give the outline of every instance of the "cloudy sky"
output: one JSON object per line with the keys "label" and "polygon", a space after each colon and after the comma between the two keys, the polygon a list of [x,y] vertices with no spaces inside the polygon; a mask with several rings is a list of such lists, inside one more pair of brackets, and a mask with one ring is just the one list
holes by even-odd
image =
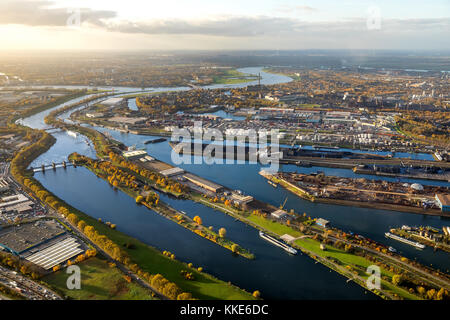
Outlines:
{"label": "cloudy sky", "polygon": [[419,49],[450,50],[450,0],[399,0],[395,1],[383,0],[283,0],[94,0],[0,0],[0,43],[3,50],[45,49],[108,50],[153,50],[206,49],[216,50],[301,49]]}

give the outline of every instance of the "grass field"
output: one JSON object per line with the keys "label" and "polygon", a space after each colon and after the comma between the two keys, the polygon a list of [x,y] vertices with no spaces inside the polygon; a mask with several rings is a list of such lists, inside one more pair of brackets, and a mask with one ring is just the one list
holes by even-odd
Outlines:
{"label": "grass field", "polygon": [[281,235],[288,234],[294,237],[297,237],[301,236],[301,233],[287,226],[277,222],[258,216],[254,215],[250,215],[247,219],[260,226],[278,235]]}
{"label": "grass field", "polygon": [[79,300],[152,300],[151,292],[133,282],[129,283],[124,279],[123,274],[117,267],[110,267],[106,261],[95,257],[82,262],[78,264],[81,270],[81,290],[71,290],[67,289],[66,283],[68,276],[64,269],[46,276],[42,280],[69,298]]}
{"label": "grass field", "polygon": [[[192,293],[193,297],[199,299],[212,299],[225,300],[229,299],[242,300],[253,299],[251,294],[233,285],[229,284],[206,273],[200,272],[193,268],[189,268],[187,264],[170,258],[164,255],[158,250],[136,239],[106,225],[78,210],[66,204],[72,213],[76,214],[78,218],[85,221],[88,225],[92,225],[99,233],[104,235],[120,246],[127,252],[133,262],[139,265],[142,270],[154,274],[160,273],[170,281],[174,282],[184,291]],[[181,270],[188,270],[194,274],[195,281],[187,280],[181,275]],[[131,244],[128,248],[124,245]],[[149,214],[157,214],[155,213],[149,212]]]}
{"label": "grass field", "polygon": [[[317,255],[323,257],[330,257],[340,261],[341,264],[345,266],[350,266],[357,270],[366,270],[368,266],[373,265],[374,263],[360,256],[346,252],[337,248],[327,245],[326,246],[326,250],[320,250],[319,246],[319,242],[308,238],[304,238],[302,239],[298,239],[294,242],[301,247],[314,252]],[[406,299],[410,299],[415,300],[420,298],[410,293],[404,289],[394,285],[390,282],[382,279],[381,284],[382,288],[400,296]],[[381,276],[387,277],[390,279],[394,274],[386,269],[380,268]],[[359,272],[359,275],[365,279],[369,276],[363,272]]]}

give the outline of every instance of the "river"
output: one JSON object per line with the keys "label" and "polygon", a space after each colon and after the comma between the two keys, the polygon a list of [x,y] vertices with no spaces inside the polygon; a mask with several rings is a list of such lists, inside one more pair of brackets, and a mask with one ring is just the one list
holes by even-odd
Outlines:
{"label": "river", "polygon": [[[227,236],[255,254],[255,261],[235,256],[228,251],[200,237],[145,208],[137,205],[133,199],[121,192],[115,191],[108,184],[84,168],[69,167],[65,170],[48,171],[44,173],[36,173],[35,177],[48,189],[73,206],[94,217],[115,223],[119,230],[157,248],[173,252],[180,260],[204,267],[205,271],[248,290],[261,290],[263,298],[276,299],[377,299],[374,295],[352,282],[347,283],[345,278],[303,255],[292,256],[260,238],[255,230],[218,211],[186,200],[174,200],[162,195],[162,200],[191,215],[200,215],[206,225],[213,225],[216,230],[221,227],[227,228]],[[384,238],[384,234],[390,227],[402,225],[430,225],[436,227],[448,225],[449,221],[441,218],[389,211],[311,203],[301,199],[281,188],[272,188],[258,173],[261,167],[257,164],[225,165],[186,165],[180,167],[234,189],[239,189],[261,200],[277,206],[288,196],[286,207],[300,213],[305,212],[314,217],[321,217],[331,221],[333,225],[346,231],[351,231],[395,247],[406,256],[445,270],[449,269],[448,255],[428,249],[420,251],[394,240]],[[53,134],[57,140],[54,146],[30,164],[34,166],[60,159],[75,151],[90,156],[95,156],[95,151],[85,143],[85,137],[72,138],[62,131]],[[171,163],[171,149],[168,142],[145,145],[149,154],[163,161]],[[128,145],[138,144],[150,137],[109,131],[112,136]],[[43,118],[51,111],[47,110],[24,120],[24,124],[34,128],[44,128]],[[261,72],[263,82],[275,83],[287,81],[286,77]],[[257,73],[259,68],[245,68],[246,72]],[[239,87],[247,84],[231,85]],[[154,91],[165,91],[159,88]]]}

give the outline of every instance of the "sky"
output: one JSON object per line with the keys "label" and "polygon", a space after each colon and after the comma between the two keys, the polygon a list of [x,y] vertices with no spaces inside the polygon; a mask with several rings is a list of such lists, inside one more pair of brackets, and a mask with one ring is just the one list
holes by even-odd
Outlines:
{"label": "sky", "polygon": [[395,1],[381,0],[314,0],[157,0],[0,0],[0,43],[2,51],[15,50],[166,50],[268,50],[342,49],[450,50],[450,0],[399,0]]}

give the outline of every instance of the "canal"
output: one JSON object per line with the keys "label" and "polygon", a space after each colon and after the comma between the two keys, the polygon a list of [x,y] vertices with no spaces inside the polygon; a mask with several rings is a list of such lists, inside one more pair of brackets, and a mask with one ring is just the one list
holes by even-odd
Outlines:
{"label": "canal", "polygon": [[[375,299],[375,296],[352,282],[346,284],[346,279],[304,255],[291,256],[282,250],[259,238],[257,231],[238,221],[222,213],[190,201],[172,199],[162,195],[162,200],[192,216],[197,215],[201,216],[205,225],[212,225],[216,231],[220,227],[226,227],[228,237],[257,255],[255,261],[235,256],[228,251],[198,236],[142,206],[138,206],[133,199],[121,192],[113,190],[108,183],[98,178],[86,169],[69,167],[65,170],[48,171],[44,173],[36,173],[36,178],[48,189],[73,206],[96,218],[101,218],[116,224],[119,230],[159,249],[172,251],[180,260],[204,267],[205,271],[248,290],[260,290],[264,298],[281,299]],[[185,169],[228,187],[241,190],[261,200],[277,206],[288,196],[286,207],[300,213],[305,212],[314,217],[320,217],[330,220],[333,225],[346,231],[351,231],[395,247],[406,256],[412,259],[416,258],[426,264],[432,264],[442,270],[449,269],[448,256],[444,253],[426,249],[419,251],[394,240],[383,238],[388,228],[404,224],[413,225],[430,225],[436,227],[448,225],[448,221],[434,217],[379,210],[310,203],[294,196],[281,188],[272,188],[258,173],[261,168],[260,164],[218,165],[180,165]],[[93,157],[96,153],[86,142],[85,136],[74,138],[62,132],[52,134],[58,139],[55,145],[33,162],[32,166],[62,159],[74,151]],[[149,154],[163,161],[171,163],[171,149],[167,142],[145,145]],[[114,138],[128,145],[141,143],[150,137],[122,133],[108,130]],[[23,120],[25,124],[35,128],[44,128],[43,119],[50,110]],[[270,82],[274,82],[277,75],[270,75]],[[288,166],[292,170],[298,167]],[[164,91],[160,87],[157,91]]]}

